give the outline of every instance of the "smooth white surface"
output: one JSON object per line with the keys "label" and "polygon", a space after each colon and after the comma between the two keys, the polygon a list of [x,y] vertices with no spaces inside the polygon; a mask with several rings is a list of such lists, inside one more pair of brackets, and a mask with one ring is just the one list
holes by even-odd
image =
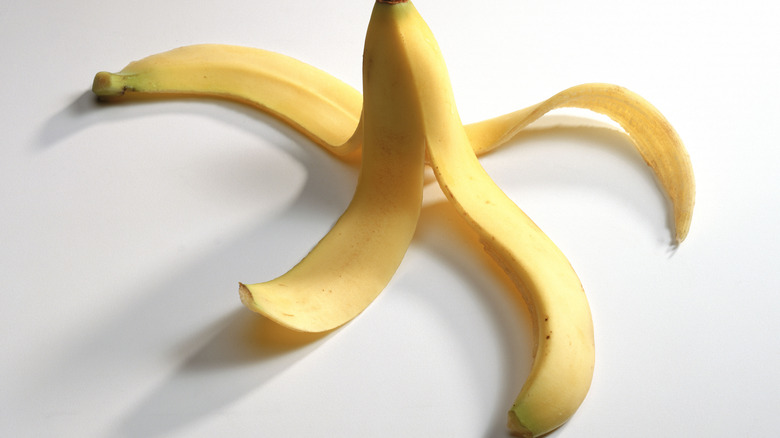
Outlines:
{"label": "smooth white surface", "polygon": [[[424,210],[419,233],[397,276],[373,305],[349,325],[322,338],[297,337],[281,345],[270,324],[240,307],[236,282],[265,280],[288,269],[324,234],[349,201],[357,175],[284,126],[239,105],[199,99],[98,107],[88,92],[94,72],[118,70],[132,60],[183,45],[206,42],[248,45],[286,53],[319,67],[359,88],[363,37],[373,2],[340,0],[283,2],[230,0],[211,2],[139,0],[131,3],[14,1],[0,8],[0,89],[2,146],[0,150],[0,436],[115,437],[504,437],[505,414],[530,367],[530,326],[522,302],[468,235],[456,233],[458,221],[446,204],[433,202]],[[541,130],[482,160],[489,172],[564,250],[582,279],[593,309],[598,357],[592,390],[577,415],[552,437],[780,436],[780,301],[779,236],[780,164],[779,6],[775,2],[625,1],[564,2],[419,0],[415,4],[434,31],[447,58],[463,120],[471,122],[524,107],[577,83],[600,81],[625,85],[652,101],[677,128],[692,156],[698,191],[691,235],[676,251],[669,248],[668,207],[645,166],[622,137],[589,129]]]}

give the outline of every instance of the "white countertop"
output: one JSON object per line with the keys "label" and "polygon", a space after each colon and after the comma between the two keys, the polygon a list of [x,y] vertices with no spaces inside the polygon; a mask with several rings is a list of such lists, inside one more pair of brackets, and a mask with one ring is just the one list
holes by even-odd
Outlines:
{"label": "white countertop", "polygon": [[[0,8],[0,100],[2,104],[0,162],[0,435],[76,437],[505,437],[505,414],[531,367],[530,323],[521,299],[467,234],[458,233],[457,218],[430,185],[418,233],[396,277],[375,302],[353,322],[325,336],[296,336],[283,342],[273,324],[241,307],[236,283],[265,281],[289,269],[331,226],[351,197],[357,174],[275,120],[237,104],[195,99],[98,106],[89,91],[95,72],[119,70],[130,61],[179,46],[207,42],[252,46],[285,53],[314,65],[359,88],[363,38],[373,3],[342,0],[283,2],[230,0],[217,2],[13,2]],[[670,250],[669,207],[650,173],[623,137],[586,129],[539,130],[482,159],[491,175],[564,251],[582,280],[593,311],[598,359],[591,391],[575,417],[551,437],[780,437],[777,409],[780,404],[780,183],[780,38],[776,26],[780,8],[776,2],[705,3],[689,0],[637,3],[612,1],[534,3],[513,1],[474,2],[417,0],[416,5],[436,35],[446,57],[463,120],[469,123],[528,106],[574,84],[598,81],[626,86],[655,104],[678,130],[691,155],[698,188],[690,236],[677,250]]]}

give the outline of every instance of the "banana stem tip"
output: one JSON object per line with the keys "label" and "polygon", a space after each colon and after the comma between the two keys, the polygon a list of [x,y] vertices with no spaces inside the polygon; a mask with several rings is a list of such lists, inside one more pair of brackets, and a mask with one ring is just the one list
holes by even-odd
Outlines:
{"label": "banana stem tip", "polygon": [[103,71],[96,74],[93,83],[92,89],[93,93],[99,97],[105,97],[120,96],[124,94],[127,88],[124,82],[124,78],[120,75],[114,74]]}

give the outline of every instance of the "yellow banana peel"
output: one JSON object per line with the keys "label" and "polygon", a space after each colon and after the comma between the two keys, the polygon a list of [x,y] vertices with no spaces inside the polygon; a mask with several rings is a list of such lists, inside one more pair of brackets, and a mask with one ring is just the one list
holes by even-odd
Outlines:
{"label": "yellow banana peel", "polygon": [[463,126],[459,117],[444,60],[431,30],[409,0],[376,0],[365,39],[362,94],[327,73],[287,56],[257,49],[222,45],[198,45],[183,47],[135,61],[117,73],[99,72],[93,82],[93,92],[102,99],[112,101],[144,96],[204,96],[239,101],[278,117],[342,160],[360,163],[360,174],[353,200],[328,234],[290,271],[273,280],[239,286],[241,300],[247,307],[290,329],[311,332],[328,331],[349,321],[366,308],[389,282],[411,241],[421,211],[424,166],[429,165],[448,201],[479,237],[485,249],[508,274],[528,304],[535,328],[533,367],[508,414],[508,428],[518,436],[537,437],[558,428],[576,412],[590,388],[595,361],[593,324],[588,302],[575,271],[560,250],[494,182],[479,163],[478,156],[508,143],[517,133],[552,110],[566,107],[583,108],[608,116],[623,128],[670,200],[675,220],[675,239],[678,244],[686,238],[692,218],[695,189],[691,161],[677,133],[658,110],[637,94],[616,85],[592,83],[574,86],[530,107],[502,116]]}

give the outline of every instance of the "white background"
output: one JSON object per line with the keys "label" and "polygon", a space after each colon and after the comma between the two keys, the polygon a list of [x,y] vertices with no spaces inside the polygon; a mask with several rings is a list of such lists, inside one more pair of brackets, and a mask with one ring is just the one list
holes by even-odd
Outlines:
{"label": "white background", "polygon": [[[240,305],[236,283],[268,280],[290,268],[329,228],[351,198],[357,174],[279,122],[236,104],[197,99],[97,106],[88,90],[95,72],[119,70],[130,61],[179,46],[207,42],[253,46],[285,53],[321,68],[360,89],[362,41],[373,3],[369,0],[293,1],[29,1],[0,6],[0,134],[0,435],[18,437],[504,437],[505,416],[530,367],[530,323],[521,300],[431,187],[415,241],[392,283],[363,315],[327,336],[288,336]],[[436,35],[446,57],[464,122],[476,121],[534,104],[569,86],[594,81],[621,84],[645,96],[667,116],[688,146],[697,179],[696,206],[689,238],[676,250],[670,249],[669,207],[644,164],[623,136],[597,129],[536,130],[482,160],[491,175],[561,248],[579,273],[593,309],[598,359],[591,391],[575,417],[552,437],[780,437],[780,276],[779,272],[780,114],[778,3],[765,1],[703,2],[697,0],[556,2],[420,0],[415,4]]]}

